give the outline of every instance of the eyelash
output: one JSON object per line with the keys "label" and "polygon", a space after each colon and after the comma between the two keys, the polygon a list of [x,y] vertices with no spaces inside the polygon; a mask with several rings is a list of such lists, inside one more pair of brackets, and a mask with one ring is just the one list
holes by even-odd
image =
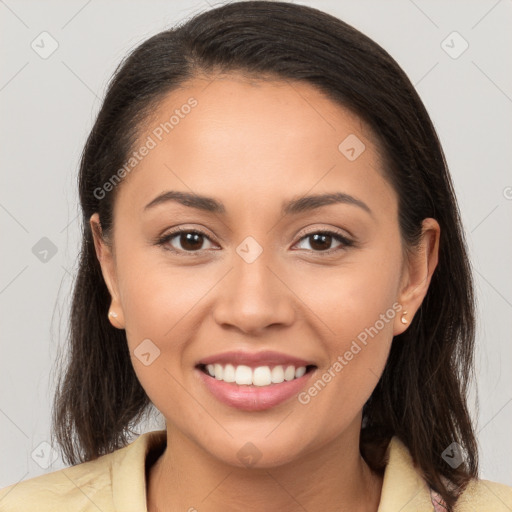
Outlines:
{"label": "eyelash", "polygon": [[[323,251],[308,250],[311,252],[319,254],[323,256],[326,255],[330,255],[339,250],[344,250],[355,245],[355,242],[334,231],[324,230],[319,230],[307,234],[301,237],[297,243],[312,236],[317,234],[330,236],[334,239],[342,244],[342,245],[336,248]],[[211,241],[209,236],[200,230],[194,229],[185,229],[179,228],[157,239],[156,245],[163,246],[179,235],[186,233],[198,234],[206,238]],[[170,245],[163,248],[177,254],[185,254],[188,256],[195,256],[199,255],[202,249],[195,251],[188,251],[176,249]]]}

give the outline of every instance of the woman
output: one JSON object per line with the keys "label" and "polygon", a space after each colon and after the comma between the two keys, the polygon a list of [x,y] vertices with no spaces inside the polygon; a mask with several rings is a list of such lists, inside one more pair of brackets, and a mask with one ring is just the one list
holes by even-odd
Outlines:
{"label": "woman", "polygon": [[[465,397],[473,366],[474,308],[470,267],[453,188],[440,144],[425,108],[403,71],[381,47],[345,23],[314,8],[279,2],[232,3],[200,14],[181,26],[150,38],[129,56],[115,74],[82,156],[79,183],[83,220],[82,249],[71,314],[69,363],[55,398],[54,431],[68,463],[77,465],[8,487],[0,495],[2,510],[202,511],[301,510],[399,511],[448,510],[511,510],[512,488],[478,479],[477,444]],[[129,444],[126,436],[152,403],[166,419],[166,430],[145,433]]]}

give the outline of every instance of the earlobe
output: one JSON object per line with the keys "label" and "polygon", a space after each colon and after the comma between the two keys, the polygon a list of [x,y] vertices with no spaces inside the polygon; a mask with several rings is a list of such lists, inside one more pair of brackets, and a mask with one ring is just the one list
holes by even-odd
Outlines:
{"label": "earlobe", "polygon": [[405,270],[406,276],[406,282],[399,296],[399,301],[402,306],[401,314],[397,316],[394,328],[394,335],[400,334],[406,330],[424,299],[428,291],[432,276],[438,264],[438,258],[440,234],[440,227],[437,221],[431,218],[425,218],[422,224],[422,235],[421,240],[417,248],[409,255]]}
{"label": "earlobe", "polygon": [[120,329],[124,329],[124,317],[119,297],[115,269],[115,263],[110,245],[106,243],[102,232],[101,225],[98,213],[94,213],[90,219],[90,225],[97,258],[100,264],[103,277],[112,299],[110,308],[107,314],[110,322],[113,326]]}
{"label": "earlobe", "polygon": [[110,323],[115,327],[119,329],[124,329],[124,317],[122,313],[117,313],[113,308],[115,307],[113,302],[109,311],[108,316]]}
{"label": "earlobe", "polygon": [[399,335],[404,332],[407,328],[411,320],[411,316],[410,312],[405,308],[403,304],[400,304],[401,308],[398,312],[396,316],[394,321],[393,332],[393,336]]}

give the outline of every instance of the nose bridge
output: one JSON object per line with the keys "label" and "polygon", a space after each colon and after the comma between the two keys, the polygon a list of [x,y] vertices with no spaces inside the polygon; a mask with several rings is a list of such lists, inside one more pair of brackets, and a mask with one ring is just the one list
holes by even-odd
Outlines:
{"label": "nose bridge", "polygon": [[287,324],[292,321],[294,310],[290,291],[276,275],[275,265],[275,259],[270,250],[266,250],[251,237],[247,237],[236,249],[232,259],[232,269],[224,281],[220,295],[215,308],[215,319],[220,324],[231,324],[246,332],[257,330],[273,324]]}

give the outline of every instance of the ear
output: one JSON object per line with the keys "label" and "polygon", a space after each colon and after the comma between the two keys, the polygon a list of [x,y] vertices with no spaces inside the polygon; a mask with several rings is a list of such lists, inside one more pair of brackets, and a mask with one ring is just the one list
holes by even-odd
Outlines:
{"label": "ear", "polygon": [[[427,293],[434,271],[438,263],[439,244],[440,236],[440,227],[437,221],[432,218],[423,219],[421,240],[417,248],[413,249],[412,253],[408,255],[402,274],[401,288],[398,300],[402,307],[399,313],[395,318],[394,335],[400,334],[406,330],[420,306]],[[408,322],[402,324],[402,318]]]}
{"label": "ear", "polygon": [[108,315],[109,320],[113,326],[120,329],[124,329],[124,316],[120,300],[115,265],[115,260],[111,243],[107,243],[106,239],[104,238],[98,213],[94,213],[90,219],[90,223],[96,254],[100,264],[104,280],[111,296],[111,304]]}

